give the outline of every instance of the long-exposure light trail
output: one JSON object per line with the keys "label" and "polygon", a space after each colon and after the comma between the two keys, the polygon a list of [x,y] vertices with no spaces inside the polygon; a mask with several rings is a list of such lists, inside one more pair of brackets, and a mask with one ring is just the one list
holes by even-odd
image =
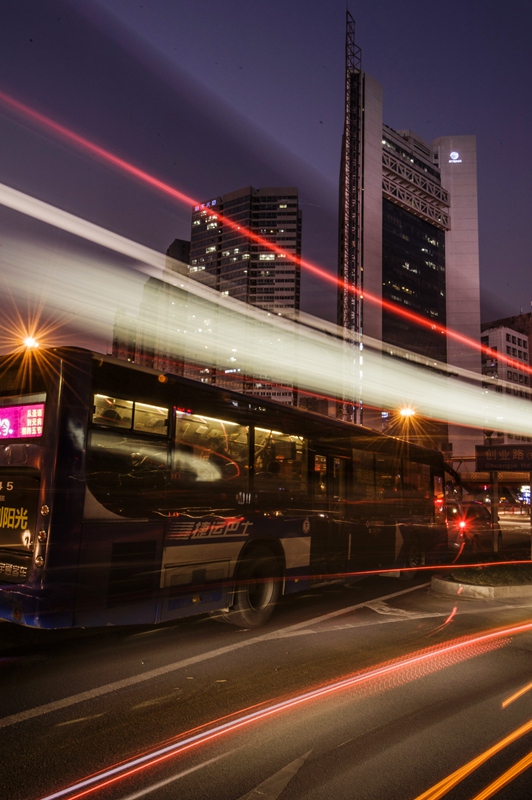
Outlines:
{"label": "long-exposure light trail", "polygon": [[[42,249],[18,241],[11,245],[7,238],[3,244],[4,280],[14,293],[22,287],[26,296],[41,297],[42,285],[30,279],[38,262],[40,276],[46,275],[52,305],[58,314],[76,314],[76,322],[92,333],[107,335],[118,307],[134,308],[138,303],[146,275],[156,278],[173,293],[171,300],[180,308],[181,324],[172,317],[154,313],[143,320],[147,341],[164,341],[167,351],[181,354],[184,360],[212,366],[211,348],[216,349],[218,358],[234,361],[243,374],[265,374],[274,382],[296,385],[308,392],[343,397],[345,390],[345,376],[353,373],[354,355],[335,325],[303,315],[298,322],[274,315],[224,295],[186,276],[165,268],[165,256],[10,188],[0,185],[0,202],[16,210],[136,260],[136,269],[114,269],[95,261],[77,263],[75,272],[76,292],[72,292],[72,260],[60,261],[56,254],[48,267]],[[530,435],[529,400],[483,391],[481,374],[451,368],[458,377],[450,382],[446,375],[447,364],[433,372],[420,369],[424,362],[419,356],[401,350],[401,357],[383,359],[381,342],[364,337],[364,395],[366,404],[392,409],[405,402],[415,406],[421,415],[482,429],[503,430],[517,434]]]}
{"label": "long-exposure light trail", "polygon": [[532,690],[532,682],[530,682],[502,702],[501,707],[505,708],[512,703],[529,691]]}
{"label": "long-exposure light trail", "polygon": [[[288,698],[193,735],[183,734],[184,738],[175,743],[164,746],[109,768],[41,798],[40,800],[80,799],[140,773],[171,758],[249,726],[317,700],[414,668],[413,677],[419,677],[418,667],[432,671],[454,663],[453,658],[462,659],[482,654],[497,646],[501,646],[515,636],[532,631],[532,622],[527,622],[452,641],[442,645],[435,646],[354,674],[338,681],[320,686],[310,691]],[[532,729],[532,720],[527,727]],[[441,667],[437,664],[442,658]]]}
{"label": "long-exposure light trail", "polygon": [[532,751],[524,757],[486,787],[479,793],[474,796],[471,800],[488,800],[501,790],[505,786],[519,776],[523,772],[529,768],[532,764]]}
{"label": "long-exposure light trail", "polygon": [[[325,281],[361,297],[368,302],[376,304],[396,315],[404,318],[421,327],[444,334],[448,337],[499,361],[532,374],[532,366],[527,366],[501,353],[496,352],[477,341],[459,332],[439,324],[419,314],[408,310],[401,306],[376,296],[353,285],[345,285],[343,281],[310,261],[296,256],[242,226],[225,216],[218,214],[210,209],[209,213],[213,218],[269,250],[290,260]],[[90,154],[96,155],[105,162],[133,177],[154,189],[189,207],[196,206],[200,204],[190,196],[92,141],[70,129],[4,92],[0,92],[0,102],[30,120]]]}
{"label": "long-exposure light trail", "polygon": [[531,565],[530,559],[519,560],[515,559],[511,560],[480,562],[458,564],[454,562],[450,563],[434,565],[425,565],[413,567],[403,567],[380,569],[327,573],[318,573],[310,575],[301,575],[299,579],[314,580],[333,580],[346,579],[364,576],[381,575],[405,574],[409,573],[413,575],[421,572],[448,571],[466,570],[472,567],[476,569],[488,569],[492,567],[524,565]]}
{"label": "long-exposure light trail", "polygon": [[[532,720],[521,726],[479,755],[432,787],[421,794],[414,800],[438,800],[446,794],[491,758],[500,752],[511,744],[532,731]],[[480,800],[480,797],[487,797],[491,796],[490,794],[484,795],[482,793],[473,800]]]}

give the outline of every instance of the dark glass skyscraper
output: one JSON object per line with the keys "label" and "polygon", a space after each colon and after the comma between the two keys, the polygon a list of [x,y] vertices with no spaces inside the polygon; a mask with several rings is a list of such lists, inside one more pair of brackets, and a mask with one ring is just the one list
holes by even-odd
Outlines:
{"label": "dark glass skyscraper", "polygon": [[[380,427],[380,414],[365,409],[363,351],[364,344],[376,339],[384,354],[397,355],[397,350],[408,350],[418,355],[425,366],[440,370],[442,363],[480,373],[480,353],[467,345],[467,339],[479,341],[480,319],[476,144],[474,136],[444,136],[430,143],[408,130],[395,130],[383,124],[382,86],[362,70],[360,49],[355,44],[355,21],[347,11],[345,104],[346,110],[341,163],[339,221],[339,273],[338,322],[347,332],[345,345],[353,348],[353,375],[345,378],[344,402],[339,406],[342,417]],[[449,424],[449,438],[458,457],[474,454],[473,441],[463,430]],[[423,317],[430,324],[418,325],[413,316]]]}

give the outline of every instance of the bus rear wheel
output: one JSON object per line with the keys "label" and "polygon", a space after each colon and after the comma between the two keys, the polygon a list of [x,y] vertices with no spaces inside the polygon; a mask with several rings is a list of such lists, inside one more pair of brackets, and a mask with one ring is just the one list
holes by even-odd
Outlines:
{"label": "bus rear wheel", "polygon": [[267,548],[257,548],[248,554],[237,569],[234,599],[232,607],[222,614],[227,621],[237,626],[248,628],[258,627],[266,623],[270,618],[280,594],[280,587],[281,575],[279,565],[276,559]]}

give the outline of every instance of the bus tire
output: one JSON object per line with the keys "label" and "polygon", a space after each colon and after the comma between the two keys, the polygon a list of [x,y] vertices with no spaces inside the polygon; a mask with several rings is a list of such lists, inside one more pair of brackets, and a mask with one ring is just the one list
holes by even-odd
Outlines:
{"label": "bus tire", "polygon": [[409,580],[414,578],[417,573],[417,568],[424,566],[426,561],[426,558],[424,550],[420,542],[414,540],[409,543],[405,559],[405,566],[407,569],[401,571],[399,577],[404,580]]}
{"label": "bus tire", "polygon": [[237,568],[235,590],[232,607],[223,613],[224,618],[229,622],[240,627],[251,628],[258,627],[266,623],[270,618],[280,594],[281,584],[281,572],[277,560],[267,548],[260,547],[249,552]]}

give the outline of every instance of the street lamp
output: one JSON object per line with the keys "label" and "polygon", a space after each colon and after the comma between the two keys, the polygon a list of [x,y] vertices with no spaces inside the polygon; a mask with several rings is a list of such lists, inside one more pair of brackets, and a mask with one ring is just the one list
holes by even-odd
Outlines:
{"label": "street lamp", "polygon": [[400,417],[402,417],[404,421],[404,426],[406,430],[406,438],[409,438],[411,423],[416,412],[413,408],[409,406],[405,406],[400,409],[399,412]]}

